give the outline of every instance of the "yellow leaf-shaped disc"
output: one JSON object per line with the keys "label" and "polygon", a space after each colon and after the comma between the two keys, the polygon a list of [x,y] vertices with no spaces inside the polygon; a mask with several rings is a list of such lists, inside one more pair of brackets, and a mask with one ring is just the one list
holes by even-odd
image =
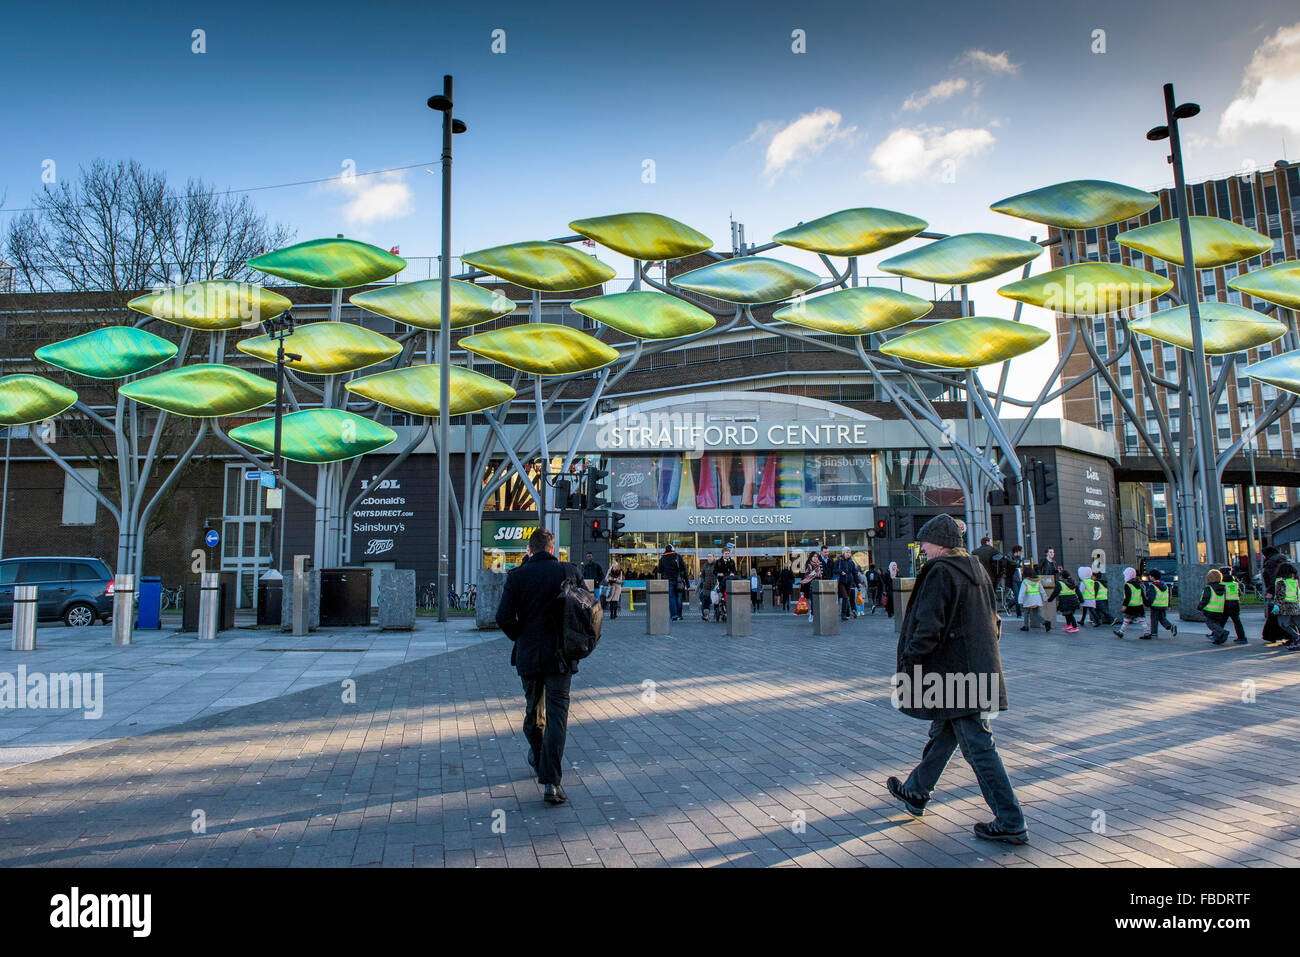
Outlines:
{"label": "yellow leaf-shaped disc", "polygon": [[1245,371],[1248,376],[1288,392],[1300,395],[1300,349],[1278,355],[1246,367]]}
{"label": "yellow leaf-shaped disc", "polygon": [[819,284],[819,277],[810,271],[782,261],[763,257],[750,256],[723,260],[685,273],[669,280],[673,286],[732,303],[761,304],[779,301],[806,292]]}
{"label": "yellow leaf-shaped disc", "polygon": [[1300,259],[1276,264],[1231,278],[1227,284],[1230,288],[1248,295],[1294,310],[1300,310]]}
{"label": "yellow leaf-shaped disc", "polygon": [[948,237],[893,257],[878,264],[883,271],[921,280],[946,284],[966,284],[985,280],[1026,264],[1042,253],[1043,246],[1013,237],[987,233],[967,233]]}
{"label": "yellow leaf-shaped disc", "polygon": [[26,374],[15,374],[0,377],[0,426],[17,426],[42,421],[65,411],[79,400],[76,392],[41,376]]}
{"label": "yellow leaf-shaped disc", "polygon": [[579,300],[571,304],[574,311],[591,318],[611,328],[640,339],[655,340],[670,339],[704,331],[715,326],[715,319],[697,306],[673,296],[653,291],[638,290]]}
{"label": "yellow leaf-shaped disc", "polygon": [[998,288],[999,295],[1067,315],[1102,315],[1132,307],[1165,294],[1174,286],[1169,279],[1143,270],[1112,263],[1086,262],[1059,268],[1039,275],[1033,275]]}
{"label": "yellow leaf-shaped disc", "polygon": [[[441,318],[441,281],[434,279],[384,286],[351,296],[349,302],[367,310],[415,327],[439,330]],[[452,330],[466,328],[510,314],[515,310],[515,303],[494,291],[465,281],[450,280],[450,317]]]}
{"label": "yellow leaf-shaped disc", "polygon": [[[350,323],[323,321],[297,327],[284,341],[285,351],[298,354],[303,358],[287,365],[294,370],[323,375],[345,373],[368,367],[397,355],[402,349],[398,343],[378,333]],[[274,364],[277,357],[277,341],[269,336],[260,336],[237,343],[237,350]]]}
{"label": "yellow leaf-shaped disc", "polygon": [[570,229],[630,258],[643,261],[673,260],[708,250],[712,245],[711,239],[689,226],[669,217],[650,212],[634,212],[581,219],[570,223]]}
{"label": "yellow leaf-shaped disc", "polygon": [[1159,200],[1154,194],[1113,182],[1098,180],[1073,180],[1021,193],[996,202],[989,208],[1004,214],[1065,229],[1085,229],[1132,219],[1155,206]]}
{"label": "yellow leaf-shaped disc", "polygon": [[854,336],[866,335],[895,328],[929,313],[934,305],[927,300],[896,290],[879,287],[857,287],[829,293],[793,303],[774,312],[772,318],[825,333]]}
{"label": "yellow leaf-shaped disc", "polygon": [[544,291],[569,291],[587,288],[605,282],[614,277],[616,270],[599,260],[566,245],[543,241],[528,241],[480,250],[461,255],[462,261],[477,269],[529,289]]}
{"label": "yellow leaf-shaped disc", "polygon": [[929,365],[960,369],[971,369],[1008,360],[1029,352],[1047,342],[1051,335],[1047,331],[1025,323],[991,317],[968,317],[934,324],[889,340],[881,346],[881,351],[888,355]]}
{"label": "yellow leaf-shaped disc", "polygon": [[[426,416],[439,415],[440,365],[424,364],[384,372],[352,380],[344,386],[350,392],[403,412]],[[509,385],[489,376],[456,366],[450,366],[451,415],[460,415],[493,408],[514,398],[516,393]]]}
{"label": "yellow leaf-shaped disc", "polygon": [[349,239],[334,238],[310,240],[260,255],[248,261],[248,265],[256,270],[314,288],[338,289],[370,284],[392,276],[406,267],[407,263],[403,258],[366,243]]}
{"label": "yellow leaf-shaped disc", "polygon": [[[1286,333],[1286,327],[1283,323],[1246,308],[1223,302],[1207,301],[1199,304],[1203,345],[1205,353],[1215,355],[1228,354],[1249,349],[1272,342]],[[1187,350],[1193,349],[1189,307],[1181,306],[1160,311],[1130,322],[1128,327],[1133,331]]]}
{"label": "yellow leaf-shaped disc", "polygon": [[863,255],[887,248],[914,236],[927,228],[928,222],[910,215],[880,208],[854,208],[835,212],[778,232],[772,239],[784,245],[826,255],[845,257]]}
{"label": "yellow leaf-shaped disc", "polygon": [[245,370],[222,364],[198,364],[168,371],[131,382],[121,387],[120,392],[134,401],[186,417],[216,417],[239,414],[261,407],[274,400],[276,392],[275,383]]}
{"label": "yellow leaf-shaped disc", "polygon": [[491,360],[526,373],[544,375],[564,375],[596,370],[618,359],[618,351],[583,332],[567,326],[545,323],[529,323],[509,326],[465,337],[459,343],[466,349]]}
{"label": "yellow leaf-shaped disc", "polygon": [[226,330],[262,322],[280,315],[291,307],[292,303],[285,297],[253,283],[225,280],[195,282],[171,287],[130,300],[126,305],[134,311],[181,326],[204,331]]}
{"label": "yellow leaf-shaped disc", "polygon": [[[1210,216],[1190,216],[1189,221],[1194,265],[1199,269],[1223,266],[1256,256],[1271,248],[1272,242],[1267,236],[1230,221]],[[1178,264],[1184,262],[1179,223],[1176,218],[1120,233],[1117,238],[1119,244],[1165,261]]]}

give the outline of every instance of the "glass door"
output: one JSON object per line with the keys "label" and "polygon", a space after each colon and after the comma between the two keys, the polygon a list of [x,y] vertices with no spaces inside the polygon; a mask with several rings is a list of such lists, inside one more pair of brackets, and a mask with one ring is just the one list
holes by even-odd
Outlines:
{"label": "glass door", "polygon": [[234,573],[236,581],[236,601],[239,608],[256,608],[257,580],[270,566],[270,515],[264,508],[260,482],[247,480],[246,474],[254,466],[241,464],[226,464],[222,525],[221,570]]}

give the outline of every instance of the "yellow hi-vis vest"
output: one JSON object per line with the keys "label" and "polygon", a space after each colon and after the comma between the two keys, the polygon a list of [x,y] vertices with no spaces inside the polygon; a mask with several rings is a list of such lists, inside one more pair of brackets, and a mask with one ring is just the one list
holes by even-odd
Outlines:
{"label": "yellow hi-vis vest", "polygon": [[1096,583],[1090,578],[1082,580],[1081,593],[1084,600],[1094,600],[1096,597]]}
{"label": "yellow hi-vis vest", "polygon": [[1229,601],[1239,601],[1239,584],[1235,581],[1224,581],[1225,598]]}
{"label": "yellow hi-vis vest", "polygon": [[1212,613],[1223,613],[1225,602],[1225,595],[1224,591],[1218,591],[1213,584],[1207,586],[1210,592],[1210,596],[1204,607],[1204,611]]}
{"label": "yellow hi-vis vest", "polygon": [[1063,580],[1058,583],[1059,593],[1060,597],[1067,597],[1074,596],[1077,594],[1074,588]]}
{"label": "yellow hi-vis vest", "polygon": [[1126,594],[1125,607],[1142,607],[1144,603],[1140,588],[1132,581],[1126,584]]}
{"label": "yellow hi-vis vest", "polygon": [[1032,598],[1040,596],[1041,588],[1040,583],[1035,581],[1026,582],[1026,598]]}
{"label": "yellow hi-vis vest", "polygon": [[1096,599],[1099,601],[1103,601],[1108,599],[1108,589],[1103,583],[1097,583],[1096,588]]}
{"label": "yellow hi-vis vest", "polygon": [[1164,608],[1169,606],[1169,590],[1157,584],[1153,584],[1154,598],[1152,602],[1152,607],[1157,608]]}
{"label": "yellow hi-vis vest", "polygon": [[1278,579],[1275,586],[1275,591],[1282,602],[1293,603],[1300,602],[1300,581],[1295,578]]}

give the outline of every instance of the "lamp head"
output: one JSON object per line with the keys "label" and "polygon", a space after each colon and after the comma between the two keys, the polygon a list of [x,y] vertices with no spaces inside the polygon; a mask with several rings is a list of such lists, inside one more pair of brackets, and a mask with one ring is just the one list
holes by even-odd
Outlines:
{"label": "lamp head", "polygon": [[453,134],[463,133],[467,131],[467,125],[459,119],[452,118],[451,130]]}
{"label": "lamp head", "polygon": [[438,94],[430,97],[427,101],[428,107],[432,110],[443,112],[449,111],[452,107],[452,102],[450,98],[442,94]]}
{"label": "lamp head", "polygon": [[1187,119],[1195,116],[1200,113],[1200,108],[1198,104],[1192,103],[1184,103],[1175,108],[1173,115],[1177,119]]}
{"label": "lamp head", "polygon": [[1165,139],[1169,137],[1169,130],[1167,126],[1159,126],[1151,129],[1146,133],[1146,138],[1151,141],[1157,141]]}

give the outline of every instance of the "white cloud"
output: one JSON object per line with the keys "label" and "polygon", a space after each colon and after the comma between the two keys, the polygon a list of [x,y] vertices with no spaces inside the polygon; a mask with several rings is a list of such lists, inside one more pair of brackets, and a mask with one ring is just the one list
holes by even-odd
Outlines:
{"label": "white cloud", "polygon": [[985,128],[964,128],[945,131],[941,128],[921,126],[895,129],[871,154],[872,171],[887,183],[899,183],[921,179],[929,175],[935,166],[947,160],[957,163],[983,152],[994,144],[996,138]]}
{"label": "white cloud", "polygon": [[834,141],[848,137],[856,131],[855,126],[841,127],[842,117],[840,113],[821,106],[812,112],[805,114],[783,127],[769,122],[761,123],[747,141],[770,137],[765,156],[766,161],[764,173],[772,183],[789,168],[824,150]]}
{"label": "white cloud", "polygon": [[400,219],[414,212],[414,194],[405,179],[405,170],[368,175],[355,175],[332,180],[328,185],[331,190],[344,193],[349,197],[342,210],[345,220],[351,225],[361,225]]}
{"label": "white cloud", "polygon": [[1019,64],[1011,63],[1006,51],[994,54],[978,49],[972,49],[963,54],[958,61],[982,68],[994,73],[1013,75],[1019,71]]}
{"label": "white cloud", "polygon": [[902,110],[920,110],[930,103],[945,100],[968,88],[969,84],[965,78],[956,77],[943,80],[933,85],[923,93],[913,93],[903,102]]}
{"label": "white cloud", "polygon": [[1228,138],[1249,126],[1272,126],[1300,133],[1300,22],[1280,29],[1257,47],[1244,72],[1240,89],[1221,117],[1219,125],[1220,138]]}

